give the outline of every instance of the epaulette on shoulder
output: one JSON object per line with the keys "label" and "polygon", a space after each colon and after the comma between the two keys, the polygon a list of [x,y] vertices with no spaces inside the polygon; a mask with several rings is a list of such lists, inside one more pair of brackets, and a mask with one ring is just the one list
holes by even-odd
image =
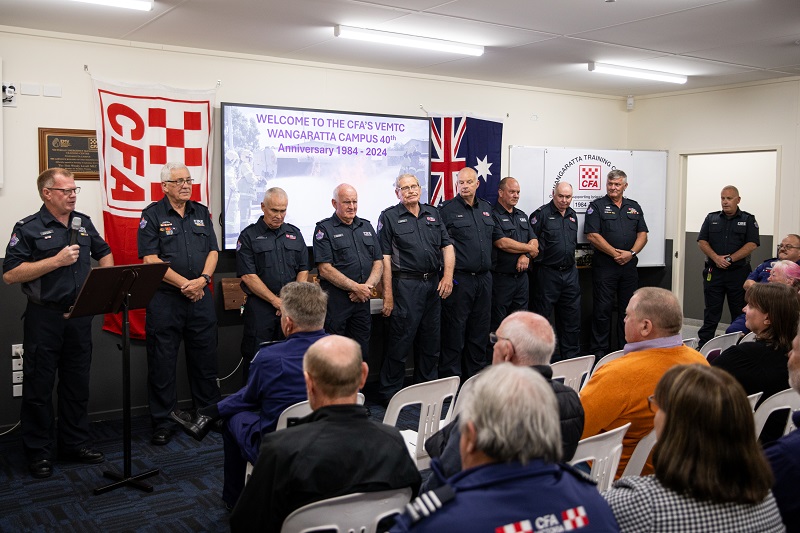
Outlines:
{"label": "epaulette on shoulder", "polygon": [[418,522],[424,518],[430,516],[443,507],[445,503],[449,502],[455,498],[455,493],[453,489],[450,485],[445,484],[433,490],[423,493],[406,505],[405,509],[413,524]]}
{"label": "epaulette on shoulder", "polygon": [[144,211],[148,210],[154,207],[158,202],[152,202],[146,207],[142,210]]}
{"label": "epaulette on shoulder", "polygon": [[560,465],[564,470],[572,475],[579,480],[596,486],[597,482],[587,473],[569,464],[565,463],[561,463]]}
{"label": "epaulette on shoulder", "polygon": [[18,225],[23,225],[33,220],[37,217],[38,213],[35,213],[25,217],[17,222]]}

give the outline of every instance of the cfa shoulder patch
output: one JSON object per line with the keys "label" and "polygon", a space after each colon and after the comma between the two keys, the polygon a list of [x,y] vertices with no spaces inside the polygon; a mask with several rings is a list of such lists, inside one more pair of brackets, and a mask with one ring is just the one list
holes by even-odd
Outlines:
{"label": "cfa shoulder patch", "polygon": [[594,211],[594,210],[591,205],[587,209],[586,213],[587,215],[591,215]]}
{"label": "cfa shoulder patch", "polygon": [[316,233],[315,235],[315,239],[318,240],[320,240],[324,238],[325,234],[322,230],[323,229],[319,229]]}

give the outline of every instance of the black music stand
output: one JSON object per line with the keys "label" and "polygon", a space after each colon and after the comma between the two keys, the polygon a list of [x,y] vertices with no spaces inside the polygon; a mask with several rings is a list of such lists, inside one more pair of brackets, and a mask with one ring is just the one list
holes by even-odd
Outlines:
{"label": "black music stand", "polygon": [[91,270],[81,289],[75,304],[64,317],[69,318],[122,312],[123,396],[123,425],[124,471],[123,475],[110,471],[104,471],[103,476],[116,482],[94,489],[94,494],[98,495],[123,486],[131,486],[146,492],[152,492],[153,488],[140,480],[159,474],[158,468],[131,476],[131,409],[130,386],[130,335],[129,310],[146,307],[162,280],[170,263],[151,263],[95,268]]}

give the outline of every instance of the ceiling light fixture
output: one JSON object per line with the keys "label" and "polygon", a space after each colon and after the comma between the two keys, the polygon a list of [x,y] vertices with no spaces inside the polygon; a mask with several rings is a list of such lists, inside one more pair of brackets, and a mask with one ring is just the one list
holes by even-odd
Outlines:
{"label": "ceiling light fixture", "polygon": [[151,11],[155,0],[72,0],[72,1],[95,4],[107,6],[131,9],[143,11]]}
{"label": "ceiling light fixture", "polygon": [[481,56],[485,50],[483,46],[410,35],[339,25],[335,25],[334,30],[334,36],[339,37],[372,42],[424,49],[476,56]]}
{"label": "ceiling light fixture", "polygon": [[687,83],[688,78],[687,76],[663,72],[607,64],[594,62],[588,62],[588,70],[590,71],[629,77],[659,81],[681,84]]}

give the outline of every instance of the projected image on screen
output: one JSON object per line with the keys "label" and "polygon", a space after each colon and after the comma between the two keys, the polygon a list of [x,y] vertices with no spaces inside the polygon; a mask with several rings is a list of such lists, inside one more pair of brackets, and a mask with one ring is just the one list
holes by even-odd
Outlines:
{"label": "projected image on screen", "polygon": [[286,221],[300,228],[309,247],[316,222],[333,214],[331,199],[333,189],[340,183],[347,182],[355,187],[359,196],[358,215],[376,225],[378,216],[383,209],[398,203],[392,183],[399,174],[409,173],[417,176],[423,189],[422,199],[428,197],[430,125],[427,118],[341,112],[223,103],[221,107],[223,166],[223,187],[224,249],[234,249],[240,231],[263,215],[260,206],[266,188],[279,187],[287,192],[289,199]]}

